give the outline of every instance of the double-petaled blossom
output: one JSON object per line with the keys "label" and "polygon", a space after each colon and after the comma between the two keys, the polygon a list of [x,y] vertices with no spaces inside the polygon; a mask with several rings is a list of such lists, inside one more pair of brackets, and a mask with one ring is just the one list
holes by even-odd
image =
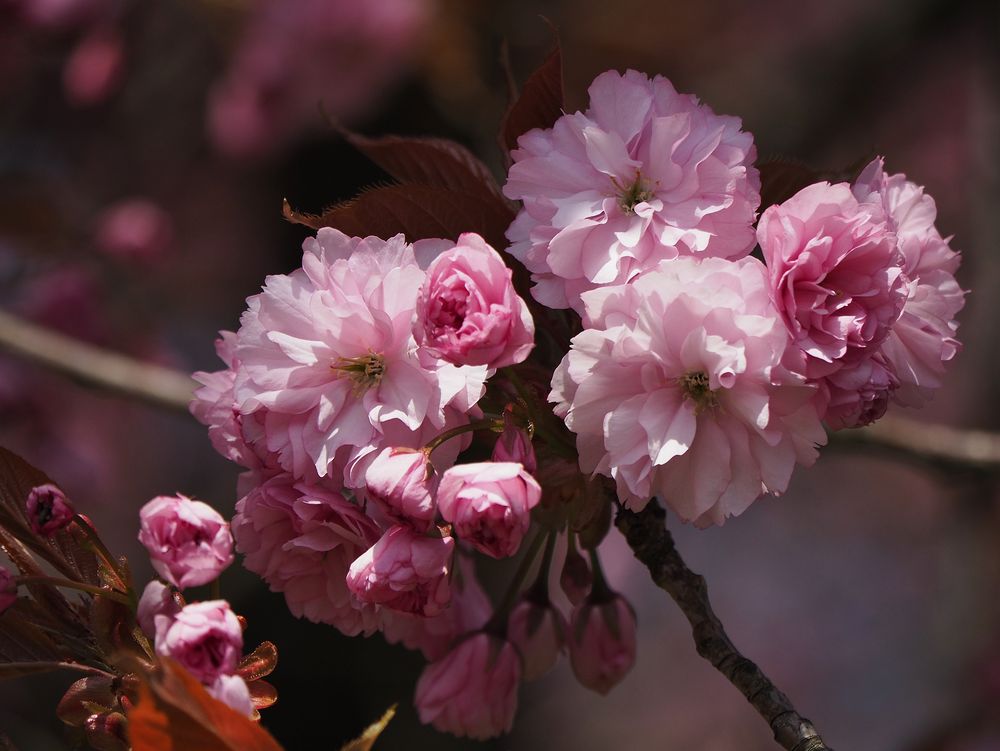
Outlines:
{"label": "double-petaled blossom", "polygon": [[484,365],[494,369],[518,363],[526,358],[534,345],[534,323],[526,304],[514,290],[511,270],[500,255],[477,234],[467,233],[460,236],[455,247],[445,251],[431,262],[417,300],[414,333],[417,340],[428,352],[456,365]]}
{"label": "double-petaled blossom", "polygon": [[255,712],[249,689],[244,679],[238,675],[219,675],[206,689],[210,696],[224,703],[234,710],[248,717],[253,717]]}
{"label": "double-petaled blossom", "polygon": [[431,528],[436,514],[434,495],[437,479],[427,453],[420,450],[392,447],[381,451],[368,467],[365,476],[366,495],[369,501],[374,502],[387,517],[400,524],[408,524],[418,531],[425,532]]}
{"label": "double-petaled blossom", "polygon": [[523,680],[531,681],[541,677],[554,667],[565,647],[568,627],[564,616],[550,601],[537,602],[529,596],[519,602],[510,613],[507,625],[507,637],[517,648],[523,660]]}
{"label": "double-petaled blossom", "polygon": [[32,529],[36,534],[48,537],[67,526],[74,519],[75,511],[63,491],[51,483],[46,483],[32,488],[27,498],[25,508],[27,517]]}
{"label": "double-petaled blossom", "polygon": [[156,616],[165,616],[170,622],[180,609],[172,588],[158,580],[153,580],[146,585],[138,603],[136,620],[143,632],[151,638],[156,636]]}
{"label": "double-petaled blossom", "polygon": [[453,524],[455,534],[462,540],[481,552],[494,558],[504,558],[515,554],[531,524],[531,511],[541,499],[541,486],[520,464],[513,462],[480,462],[456,465],[445,471],[440,481],[437,492],[438,507],[444,519]]}
{"label": "double-petaled blossom", "polygon": [[161,615],[156,618],[155,650],[158,654],[173,658],[207,686],[213,684],[219,676],[233,674],[241,657],[243,645],[242,631],[239,621],[225,600],[213,600],[188,604],[171,618]]}
{"label": "double-petaled blossom", "polygon": [[15,578],[5,566],[0,565],[0,616],[17,601],[17,584]]}
{"label": "double-petaled blossom", "polygon": [[740,258],[748,253],[754,244],[752,224],[759,201],[759,174],[752,165],[756,155],[752,135],[741,131],[740,119],[717,115],[693,96],[679,94],[667,79],[628,70],[624,75],[611,71],[599,75],[590,86],[590,109],[560,117],[550,129],[528,131],[519,138],[504,193],[524,205],[507,234],[513,244],[508,251],[532,272],[534,297],[548,307],[582,309],[580,294],[598,286],[624,283],[663,260],[688,255]]}
{"label": "double-petaled blossom", "polygon": [[233,538],[228,524],[222,516],[209,505],[182,495],[156,497],[143,506],[140,512],[140,528],[139,539],[149,552],[154,569],[161,577],[177,587],[184,588],[209,583],[218,577],[233,561]]}
{"label": "double-petaled blossom", "polygon": [[[302,267],[288,275],[269,276],[262,293],[248,299],[248,309],[242,317],[234,356],[239,362],[234,381],[234,400],[244,420],[259,413],[261,427],[259,440],[284,468],[299,478],[337,474],[360,455],[379,450],[386,445],[412,445],[404,441],[385,442],[385,433],[394,426],[413,435],[424,429],[442,429],[456,415],[464,417],[483,394],[484,367],[458,367],[426,356],[416,345],[411,330],[417,294],[426,276],[413,250],[400,235],[389,240],[352,238],[327,227],[305,242]],[[427,255],[441,248],[441,242],[434,242]]]}
{"label": "double-petaled blossom", "polygon": [[958,326],[955,317],[964,305],[964,292],[957,283],[954,274],[960,262],[960,255],[949,247],[949,240],[942,237],[935,225],[937,212],[934,199],[902,174],[886,175],[882,158],[878,158],[867,166],[852,187],[859,201],[875,204],[883,210],[896,237],[898,249],[902,257],[902,267],[907,280],[902,311],[882,345],[881,352],[898,381],[898,386],[892,390],[892,398],[903,405],[919,406],[929,398],[931,392],[940,386],[946,363],[953,358],[961,346],[956,337]]}
{"label": "double-petaled blossom", "polygon": [[554,373],[550,400],[576,436],[582,470],[614,477],[622,501],[639,510],[654,495],[661,497],[683,520],[720,524],[729,516],[740,513],[764,492],[784,492],[796,463],[812,464],[825,435],[812,400],[816,390],[782,365],[789,334],[770,300],[765,268],[753,257],[739,260],[677,258],[625,285],[584,293],[585,315],[591,327],[572,339],[571,349]]}
{"label": "double-petaled blossom", "polygon": [[458,736],[482,740],[497,736],[510,730],[517,705],[517,690],[521,675],[521,659],[511,642],[480,632],[461,641],[441,659],[427,666],[418,680],[415,696],[415,703],[421,721]]}
{"label": "double-petaled blossom", "polygon": [[381,605],[394,610],[431,617],[438,615],[447,607],[451,596],[448,576],[454,551],[454,541],[452,537],[424,536],[405,526],[393,526],[373,546],[359,556],[351,565],[346,579],[348,588],[362,602]]}
{"label": "double-petaled blossom", "polygon": [[375,630],[377,621],[375,609],[356,600],[348,590],[345,578],[352,562],[379,539],[380,529],[356,504],[347,500],[340,491],[298,481],[284,473],[270,478],[251,489],[237,504],[232,526],[238,549],[244,556],[245,567],[263,578],[274,592],[282,592],[293,615],[333,625],[347,635],[370,634]]}
{"label": "double-petaled blossom", "polygon": [[575,676],[581,684],[601,694],[606,694],[625,677],[634,664],[636,653],[636,623],[634,613],[629,603],[619,595],[615,594],[609,599],[596,600],[589,598],[574,609],[569,628],[569,648],[571,665]]}

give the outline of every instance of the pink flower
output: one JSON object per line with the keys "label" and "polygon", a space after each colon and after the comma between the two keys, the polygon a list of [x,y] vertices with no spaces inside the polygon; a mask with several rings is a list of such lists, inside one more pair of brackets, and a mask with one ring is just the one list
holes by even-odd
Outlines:
{"label": "pink flower", "polygon": [[541,677],[554,667],[565,647],[567,630],[566,618],[550,602],[538,603],[526,597],[511,612],[508,620],[507,637],[517,648],[523,660],[523,680],[531,681]]}
{"label": "pink flower", "polygon": [[575,609],[569,631],[570,660],[574,674],[582,685],[601,694],[606,694],[625,677],[634,664],[636,649],[636,621],[632,608],[624,598],[616,593],[610,601],[596,602],[589,599]]}
{"label": "pink flower", "polygon": [[486,368],[457,367],[420,355],[411,332],[416,296],[425,276],[410,245],[399,235],[387,241],[376,238],[350,238],[334,229],[324,229],[304,244],[303,267],[289,275],[268,276],[263,293],[249,299],[237,337],[234,400],[246,423],[249,415],[261,412],[261,441],[287,471],[299,478],[336,474],[359,455],[384,448],[384,432],[395,422],[413,434],[430,429],[441,429],[452,415],[463,416],[481,398]]}
{"label": "pink flower", "polygon": [[14,577],[6,567],[0,565],[0,616],[17,601],[17,584]]}
{"label": "pink flower", "polygon": [[962,347],[955,337],[958,326],[955,317],[964,305],[964,292],[959,286],[954,275],[961,257],[949,247],[948,240],[942,237],[935,226],[936,206],[933,198],[923,192],[923,188],[906,179],[904,174],[885,175],[882,158],[878,158],[866,167],[854,185],[854,193],[860,201],[877,204],[884,211],[896,236],[906,278],[905,299],[902,312],[880,349],[899,382],[891,394],[894,400],[906,406],[919,406],[927,400],[933,390],[941,385],[946,365]]}
{"label": "pink flower", "polygon": [[243,643],[242,632],[239,621],[225,600],[214,600],[188,604],[178,612],[168,626],[162,627],[162,615],[157,621],[155,648],[158,654],[171,657],[177,661],[203,683],[210,685],[221,675],[233,674],[242,654]]}
{"label": "pink flower", "polygon": [[760,175],[752,165],[757,154],[750,134],[741,131],[740,119],[717,115],[693,96],[678,94],[668,80],[629,70],[624,75],[611,71],[600,74],[590,86],[590,109],[560,117],[551,129],[530,131],[520,137],[504,192],[510,198],[523,201],[523,207],[506,234],[513,244],[508,251],[531,270],[536,300],[550,307],[582,309],[580,294],[599,286],[624,283],[665,259],[690,254],[730,258],[744,257],[754,245],[752,225],[759,202]]}
{"label": "pink flower", "polygon": [[26,503],[26,513],[32,529],[38,535],[48,537],[65,528],[74,519],[75,511],[62,490],[52,484],[47,483],[31,488]]}
{"label": "pink flower", "polygon": [[520,657],[511,643],[482,632],[461,641],[443,658],[428,665],[419,678],[415,694],[415,704],[422,722],[458,736],[482,740],[497,736],[510,730],[517,705],[517,691],[521,672]]}
{"label": "pink flower", "polygon": [[408,524],[421,533],[431,529],[436,513],[436,506],[433,495],[437,483],[427,453],[418,450],[393,447],[381,451],[369,466],[365,475],[367,495],[390,519],[401,524]]}
{"label": "pink flower", "polygon": [[233,561],[233,539],[228,525],[221,515],[210,506],[182,495],[156,497],[143,506],[140,512],[140,527],[139,539],[149,552],[154,569],[164,579],[180,589],[209,583],[218,577]]}
{"label": "pink flower", "polygon": [[155,202],[142,198],[131,198],[116,203],[104,210],[99,220],[96,238],[97,247],[105,253],[120,260],[150,263],[160,260],[167,254],[173,241],[173,225],[170,216]]}
{"label": "pink flower", "polygon": [[491,458],[492,462],[516,462],[521,464],[528,473],[534,475],[537,470],[537,460],[531,438],[527,432],[516,425],[509,415],[505,415],[505,424],[504,429],[495,443]]}
{"label": "pink flower", "polygon": [[347,586],[354,595],[363,602],[378,604],[396,610],[431,617],[437,615],[448,605],[450,598],[448,574],[454,549],[454,540],[450,537],[425,537],[404,526],[394,526],[351,564],[347,577]]}
{"label": "pink flower", "polygon": [[738,260],[677,258],[625,285],[587,292],[583,298],[590,327],[572,339],[572,348],[554,372],[550,400],[576,436],[582,470],[614,477],[620,498],[632,508],[641,509],[652,495],[660,496],[683,520],[720,524],[729,516],[739,514],[764,492],[784,492],[795,463],[811,464],[826,436],[811,400],[816,391],[782,365],[789,334],[770,301],[764,266],[753,258]]}
{"label": "pink flower", "polygon": [[541,487],[522,465],[514,462],[480,462],[457,465],[445,471],[438,486],[437,496],[438,506],[444,519],[454,525],[455,534],[476,549],[494,558],[504,558],[515,554],[531,523],[531,511],[541,499]]}
{"label": "pink flower", "polygon": [[244,567],[264,578],[272,591],[283,592],[292,615],[333,625],[347,636],[374,633],[377,624],[375,608],[358,601],[349,592],[345,580],[351,562],[379,539],[380,529],[356,504],[350,502],[337,490],[296,482],[289,474],[279,474],[256,485],[237,504],[232,526],[238,549],[244,556]]}
{"label": "pink flower", "polygon": [[824,379],[824,385],[827,404],[824,419],[830,428],[836,430],[867,425],[882,417],[885,413],[890,399],[899,385],[898,379],[880,351],[851,368],[846,368]]}
{"label": "pink flower", "polygon": [[206,687],[208,694],[217,700],[222,702],[239,713],[252,718],[255,714],[255,709],[251,699],[249,689],[244,679],[238,675],[219,675],[212,684]]}
{"label": "pink flower", "polygon": [[460,236],[455,247],[440,254],[430,265],[417,301],[414,333],[416,340],[432,354],[456,365],[484,365],[494,369],[522,362],[534,346],[534,323],[526,304],[514,290],[511,271],[498,253],[477,234],[467,233]]}
{"label": "pink flower", "polygon": [[157,580],[153,580],[146,585],[138,603],[137,614],[137,622],[144,633],[152,639],[156,634],[156,616],[165,616],[170,623],[180,610],[172,588]]}

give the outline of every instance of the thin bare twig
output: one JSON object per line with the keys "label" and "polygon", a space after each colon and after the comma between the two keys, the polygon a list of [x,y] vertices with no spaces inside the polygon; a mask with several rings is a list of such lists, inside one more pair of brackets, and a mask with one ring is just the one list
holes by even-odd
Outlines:
{"label": "thin bare twig", "polygon": [[624,535],[636,558],[648,568],[654,582],[671,596],[690,622],[697,651],[736,687],[769,725],[777,742],[788,751],[831,751],[812,724],[795,710],[790,701],[757,666],[738,651],[726,633],[723,625],[712,609],[704,578],[690,570],[676,549],[672,536],[665,526],[665,512],[656,500],[652,500],[640,513],[619,507],[615,525]]}
{"label": "thin bare twig", "polygon": [[95,347],[0,311],[0,348],[92,385],[169,409],[187,411],[196,384],[189,376],[169,368],[140,362],[126,356]]}

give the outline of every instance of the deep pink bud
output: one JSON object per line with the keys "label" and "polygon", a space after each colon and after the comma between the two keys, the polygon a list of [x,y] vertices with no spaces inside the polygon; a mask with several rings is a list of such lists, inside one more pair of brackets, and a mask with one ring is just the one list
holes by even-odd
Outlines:
{"label": "deep pink bud", "polygon": [[491,459],[495,462],[516,462],[521,464],[528,473],[534,475],[537,470],[537,460],[530,436],[526,431],[516,426],[509,416],[505,416],[505,427],[495,444]]}
{"label": "deep pink bud", "polygon": [[149,552],[153,567],[160,576],[178,588],[202,585],[212,581],[233,562],[233,540],[228,524],[221,515],[205,503],[178,494],[178,496],[157,496],[140,509],[140,528],[139,539]]}
{"label": "deep pink bud", "polygon": [[443,658],[428,665],[418,680],[415,695],[415,702],[421,721],[445,732],[480,740],[492,738],[510,730],[517,705],[517,690],[521,674],[521,659],[512,643],[481,632],[462,641]]}
{"label": "deep pink bud", "polygon": [[365,478],[368,497],[393,521],[411,526],[418,531],[425,532],[432,527],[436,511],[433,494],[436,481],[432,475],[433,469],[425,452],[413,449],[393,447],[385,449],[378,454],[366,471]]}
{"label": "deep pink bud", "polygon": [[356,597],[364,602],[380,604],[392,609],[431,617],[441,613],[451,599],[448,575],[454,550],[454,538],[423,536],[404,526],[393,526],[370,548],[353,562],[346,578],[347,586]]}
{"label": "deep pink bud", "polygon": [[444,519],[452,523],[457,536],[480,551],[494,558],[502,558],[514,555],[529,528],[531,520],[530,512],[541,499],[541,487],[521,464],[513,462],[481,462],[454,466],[447,470],[441,478],[437,495],[438,506]]}
{"label": "deep pink bud", "polygon": [[172,588],[158,580],[153,580],[147,584],[139,600],[137,611],[137,621],[140,627],[147,636],[151,638],[155,637],[156,631],[156,616],[166,616],[171,622],[176,615],[180,608],[174,597]]}
{"label": "deep pink bud", "polygon": [[249,689],[244,679],[238,675],[219,675],[214,682],[206,688],[207,692],[214,698],[240,713],[249,717],[254,717],[254,707],[250,696]]}
{"label": "deep pink bud", "polygon": [[29,493],[26,503],[26,512],[32,529],[36,534],[47,537],[62,529],[72,521],[75,512],[62,490],[52,484],[47,483],[33,488]]}
{"label": "deep pink bud", "polygon": [[155,647],[157,653],[175,659],[204,684],[211,685],[219,676],[233,674],[242,654],[243,643],[242,630],[238,619],[225,600],[214,600],[188,604],[178,612],[168,626],[163,627],[165,619],[158,617]]}
{"label": "deep pink bud", "polygon": [[522,362],[534,346],[534,324],[526,303],[515,292],[512,282],[512,273],[499,254],[478,235],[468,232],[460,236],[455,247],[437,256],[429,266],[417,300],[414,335],[418,343],[437,356],[457,365],[485,365],[496,368]]}
{"label": "deep pink bud", "polygon": [[519,649],[523,662],[523,680],[528,681],[534,680],[546,674],[557,662],[566,644],[567,623],[561,612],[550,603],[541,604],[525,598],[512,611],[508,619],[507,638]]}
{"label": "deep pink bud", "polygon": [[17,601],[17,584],[14,577],[6,567],[0,565],[0,616]]}
{"label": "deep pink bud", "polygon": [[632,608],[622,596],[615,594],[610,601],[594,602],[590,598],[574,610],[569,636],[570,658],[574,674],[582,685],[604,695],[627,675],[634,663],[636,647],[636,621]]}

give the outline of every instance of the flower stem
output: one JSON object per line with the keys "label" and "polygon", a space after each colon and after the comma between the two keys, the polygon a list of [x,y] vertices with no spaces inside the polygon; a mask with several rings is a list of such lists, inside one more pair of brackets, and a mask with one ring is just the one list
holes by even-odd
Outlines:
{"label": "flower stem", "polygon": [[499,633],[505,632],[507,616],[512,608],[529,573],[539,550],[547,535],[544,530],[539,530],[533,538],[520,562],[499,606],[495,610],[493,616],[483,630]]}
{"label": "flower stem", "polygon": [[613,590],[609,586],[604,575],[599,558],[595,549],[588,550],[593,574],[593,582],[591,588],[591,600],[599,602],[612,599],[614,594]]}
{"label": "flower stem", "polygon": [[15,578],[17,585],[36,583],[48,584],[53,586],[78,590],[95,596],[99,596],[114,600],[126,606],[131,606],[131,602],[125,594],[114,590],[61,578],[42,576],[20,576]]}
{"label": "flower stem", "polygon": [[549,602],[549,579],[551,564],[553,558],[556,541],[559,533],[553,529],[548,535],[538,574],[534,583],[530,589],[530,593],[532,597],[540,602]]}
{"label": "flower stem", "polygon": [[421,450],[428,454],[428,455],[445,442],[450,439],[466,433],[478,430],[487,429],[497,433],[503,431],[503,422],[494,417],[490,417],[485,419],[445,431],[438,435],[426,444]]}

